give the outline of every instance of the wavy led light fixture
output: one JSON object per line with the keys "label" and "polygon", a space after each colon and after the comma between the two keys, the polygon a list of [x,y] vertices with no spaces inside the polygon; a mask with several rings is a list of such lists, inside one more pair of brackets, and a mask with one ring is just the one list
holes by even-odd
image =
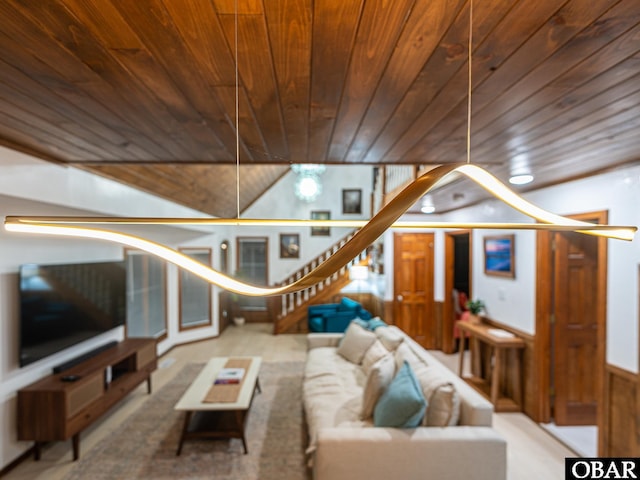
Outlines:
{"label": "wavy led light fixture", "polygon": [[[103,217],[73,217],[63,216],[45,217],[25,216],[8,216],[5,220],[6,231],[98,239],[118,243],[150,253],[189,271],[212,283],[232,292],[252,296],[266,296],[290,293],[308,288],[322,281],[340,269],[372,243],[388,228],[434,229],[441,228],[537,230],[572,231],[614,239],[633,240],[637,227],[600,225],[567,218],[546,211],[522,199],[484,169],[471,164],[443,165],[433,169],[410,184],[369,221],[333,220],[249,219]],[[89,226],[88,225],[147,225],[185,225],[286,226],[347,227],[359,229],[345,245],[312,271],[291,284],[274,288],[265,288],[238,281],[194,260],[171,248],[136,236]],[[456,172],[463,174],[484,188],[497,198],[541,223],[501,223],[397,222],[400,217],[443,178]]]}

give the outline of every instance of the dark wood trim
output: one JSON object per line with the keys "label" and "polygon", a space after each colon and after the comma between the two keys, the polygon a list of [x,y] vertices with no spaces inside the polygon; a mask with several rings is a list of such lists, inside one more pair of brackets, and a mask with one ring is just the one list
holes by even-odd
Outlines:
{"label": "dark wood trim", "polygon": [[640,380],[640,374],[632,372],[617,366],[610,364],[606,364],[606,371],[609,373],[625,379],[626,380],[632,382],[636,382]]}
{"label": "dark wood trim", "polygon": [[548,280],[551,276],[553,263],[552,238],[552,232],[538,231],[536,239],[536,299],[535,322],[536,341],[534,343],[534,359],[538,366],[534,372],[535,400],[534,421],[548,423],[551,417],[549,396],[550,392],[550,318],[552,306],[552,299],[551,284]]}
{"label": "dark wood trim", "polygon": [[[555,233],[539,231],[536,238],[536,320],[534,350],[535,380],[534,384],[535,400],[532,419],[537,422],[549,422],[551,418],[550,391],[550,321],[553,293],[549,279],[553,270],[554,257],[552,243]],[[605,395],[606,333],[607,269],[607,240],[603,238],[598,238],[598,248],[597,311],[598,330],[597,365],[597,391],[601,392],[598,402],[597,422],[599,434],[598,451],[603,453],[605,446],[605,427],[607,420],[604,406],[606,401]],[[604,224],[608,222],[608,211],[599,211],[572,215],[568,216],[574,219]]]}
{"label": "dark wood trim", "polygon": [[[640,439],[640,374],[636,374],[635,389],[635,438]],[[640,302],[640,265],[638,265],[638,289],[637,294]],[[637,320],[639,326],[640,324],[640,309],[637,313],[638,317]],[[640,335],[638,341],[638,352],[640,352]],[[638,370],[640,373],[640,357],[638,362]],[[607,441],[608,437],[603,440]],[[637,442],[640,443],[640,440]]]}
{"label": "dark wood trim", "polygon": [[[605,408],[606,397],[604,393],[606,359],[607,317],[607,289],[608,267],[608,243],[606,238],[598,237],[598,266],[597,295],[596,304],[598,308],[597,314],[598,322],[597,345],[598,343],[597,354],[598,375],[596,381],[596,391],[600,392],[597,410],[597,424],[599,433],[598,444],[598,452],[604,452],[606,447],[605,443],[605,439],[607,435],[606,426],[608,423],[608,415]],[[589,221],[590,218],[595,218],[597,223],[608,224],[608,211],[597,212],[596,217],[586,215],[581,219]]]}
{"label": "dark wood trim", "polygon": [[35,445],[33,445],[4,467],[0,471],[0,478],[7,474],[33,455],[35,451]]}

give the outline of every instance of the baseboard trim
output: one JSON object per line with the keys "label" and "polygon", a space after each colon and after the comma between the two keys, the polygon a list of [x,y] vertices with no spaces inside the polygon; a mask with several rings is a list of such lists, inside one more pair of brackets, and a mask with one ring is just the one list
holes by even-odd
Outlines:
{"label": "baseboard trim", "polygon": [[14,469],[20,464],[29,458],[29,457],[33,457],[35,446],[33,445],[7,465],[0,470],[0,478],[7,474]]}

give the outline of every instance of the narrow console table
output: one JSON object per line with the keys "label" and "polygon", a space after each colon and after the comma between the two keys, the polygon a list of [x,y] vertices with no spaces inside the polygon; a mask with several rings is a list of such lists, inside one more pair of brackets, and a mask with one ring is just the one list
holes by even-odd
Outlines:
{"label": "narrow console table", "polygon": [[[477,324],[461,321],[455,322],[461,333],[460,340],[459,376],[490,400],[494,406],[496,412],[511,412],[522,411],[522,399],[521,352],[525,345],[524,340],[514,335],[510,337],[508,332],[485,324]],[[516,380],[516,384],[512,397],[503,396],[500,383],[505,371],[506,350],[515,349],[516,351],[513,376]],[[491,350],[492,359],[482,363],[489,366],[489,371],[474,375],[482,369],[476,364],[480,353],[478,351],[481,343],[486,344]],[[463,369],[465,345],[467,334],[472,343],[471,349],[472,361],[472,375],[468,377],[463,376]]]}
{"label": "narrow console table", "polygon": [[41,445],[46,442],[72,439],[74,461],[79,458],[79,446],[80,432],[85,429],[144,381],[147,381],[147,391],[151,394],[151,373],[157,368],[156,341],[152,339],[128,339],[62,372],[48,376],[18,391],[17,420],[18,440],[35,442],[34,455],[36,460],[40,459]]}

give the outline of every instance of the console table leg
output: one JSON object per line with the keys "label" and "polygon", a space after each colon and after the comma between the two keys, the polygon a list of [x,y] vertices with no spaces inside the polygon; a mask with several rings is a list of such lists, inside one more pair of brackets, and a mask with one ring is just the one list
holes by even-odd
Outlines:
{"label": "console table leg", "polygon": [[261,390],[260,381],[259,383],[259,378],[256,378],[256,388],[258,392],[258,393],[262,393]]}
{"label": "console table leg", "polygon": [[78,433],[72,437],[73,455],[73,459],[74,461],[78,460],[80,451],[80,434]]}
{"label": "console table leg", "polygon": [[152,392],[152,388],[151,377],[149,374],[149,377],[147,379],[147,388],[148,394],[151,394]]}
{"label": "console table leg", "polygon": [[503,349],[499,348],[494,348],[494,352],[495,360],[494,368],[492,373],[491,386],[491,392],[490,397],[491,401],[495,407],[497,407],[499,398],[500,390],[500,381],[502,373]]}
{"label": "console table leg", "polygon": [[462,331],[460,334],[459,341],[459,375],[462,379],[463,375],[464,361],[464,357],[466,345],[466,333]]}
{"label": "console table leg", "polygon": [[37,441],[34,444],[34,459],[35,461],[39,461],[41,458],[41,443]]}

